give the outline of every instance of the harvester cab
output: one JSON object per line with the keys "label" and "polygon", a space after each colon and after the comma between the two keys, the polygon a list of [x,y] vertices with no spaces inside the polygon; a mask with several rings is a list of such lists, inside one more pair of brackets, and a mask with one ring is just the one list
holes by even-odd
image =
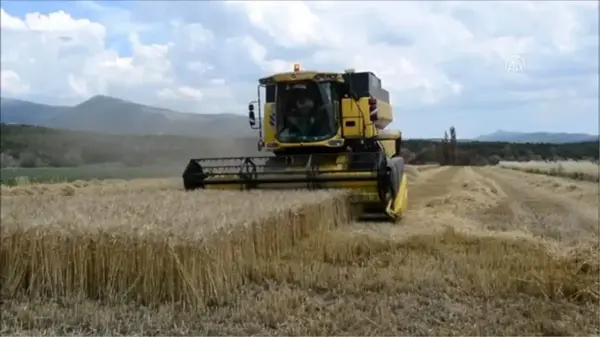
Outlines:
{"label": "harvester cab", "polygon": [[[259,188],[300,189],[342,188],[354,190],[353,199],[365,213],[385,214],[389,219],[400,219],[407,205],[407,180],[400,151],[402,140],[400,131],[383,130],[392,122],[392,109],[388,91],[382,88],[380,79],[373,73],[347,70],[343,73],[302,71],[297,63],[292,72],[279,73],[260,79],[257,91],[257,100],[250,102],[248,106],[249,126],[259,132],[257,148],[269,154],[261,157],[231,157],[191,159],[183,174],[184,187],[187,191],[200,188],[225,189],[255,189]],[[261,98],[261,93],[264,89],[264,104]]]}

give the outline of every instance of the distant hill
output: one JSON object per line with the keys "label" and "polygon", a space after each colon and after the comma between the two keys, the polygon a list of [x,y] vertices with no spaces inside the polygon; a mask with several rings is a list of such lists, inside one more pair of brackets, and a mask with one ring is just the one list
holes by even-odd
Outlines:
{"label": "distant hill", "polygon": [[72,167],[91,164],[118,163],[128,166],[167,165],[174,165],[183,167],[191,158],[214,157],[233,157],[259,155],[257,148],[257,137],[243,137],[221,138],[168,135],[113,135],[81,131],[71,131],[37,126],[9,124],[0,124],[0,162],[2,167],[18,166],[23,167]]}
{"label": "distant hill", "polygon": [[[195,137],[172,135],[110,135],[91,132],[63,130],[37,126],[0,124],[0,167],[75,167],[100,164],[119,164],[131,167],[141,167],[154,166],[175,167],[175,173],[179,173],[190,158],[268,155],[268,152],[258,152],[256,145],[257,137]],[[484,164],[498,162],[498,160],[561,160],[567,158],[578,160],[597,160],[599,153],[599,142],[555,144],[536,144],[493,142],[462,142],[457,146],[461,153],[472,162]],[[406,139],[404,143],[403,155],[410,163],[436,163],[440,158],[439,141],[412,139]]]}
{"label": "distant hill", "polygon": [[580,142],[599,141],[599,135],[594,135],[579,133],[562,133],[540,132],[524,133],[526,132],[515,132],[500,130],[493,133],[477,137],[474,139],[478,141],[497,142],[530,143],[575,143]]}
{"label": "distant hill", "polygon": [[26,101],[6,98],[2,98],[0,102],[1,115],[0,122],[8,124],[25,124],[80,131],[89,131],[110,134],[167,134],[203,137],[252,136],[256,133],[248,127],[248,121],[245,116],[230,114],[204,114],[184,113],[140,104],[112,97],[99,95],[91,98],[75,106],[53,106]]}
{"label": "distant hill", "polygon": [[15,99],[5,98],[0,98],[0,118],[2,122],[14,124],[19,124],[42,125],[57,116],[67,111],[71,107],[65,106],[54,106]]}

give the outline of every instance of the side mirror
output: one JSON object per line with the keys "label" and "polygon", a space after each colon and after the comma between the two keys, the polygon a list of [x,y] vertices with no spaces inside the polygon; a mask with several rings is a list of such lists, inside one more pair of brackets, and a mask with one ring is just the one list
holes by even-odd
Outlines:
{"label": "side mirror", "polygon": [[249,123],[251,127],[254,127],[256,123],[256,118],[254,112],[254,106],[251,102],[248,106],[249,114]]}

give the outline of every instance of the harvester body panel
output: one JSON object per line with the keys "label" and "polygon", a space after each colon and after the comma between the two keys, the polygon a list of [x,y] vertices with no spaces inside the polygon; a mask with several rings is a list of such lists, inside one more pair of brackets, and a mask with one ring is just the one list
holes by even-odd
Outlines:
{"label": "harvester body panel", "polygon": [[265,103],[264,114],[263,124],[264,130],[264,142],[270,144],[276,141],[275,126],[275,122],[276,118],[274,112],[274,103]]}

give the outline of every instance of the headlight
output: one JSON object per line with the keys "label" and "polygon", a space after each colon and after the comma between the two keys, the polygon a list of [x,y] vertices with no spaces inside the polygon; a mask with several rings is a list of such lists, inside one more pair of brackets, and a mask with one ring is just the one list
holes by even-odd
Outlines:
{"label": "headlight", "polygon": [[333,140],[329,140],[328,142],[328,145],[332,147],[338,147],[343,145],[343,141],[342,140],[338,140],[337,139]]}

